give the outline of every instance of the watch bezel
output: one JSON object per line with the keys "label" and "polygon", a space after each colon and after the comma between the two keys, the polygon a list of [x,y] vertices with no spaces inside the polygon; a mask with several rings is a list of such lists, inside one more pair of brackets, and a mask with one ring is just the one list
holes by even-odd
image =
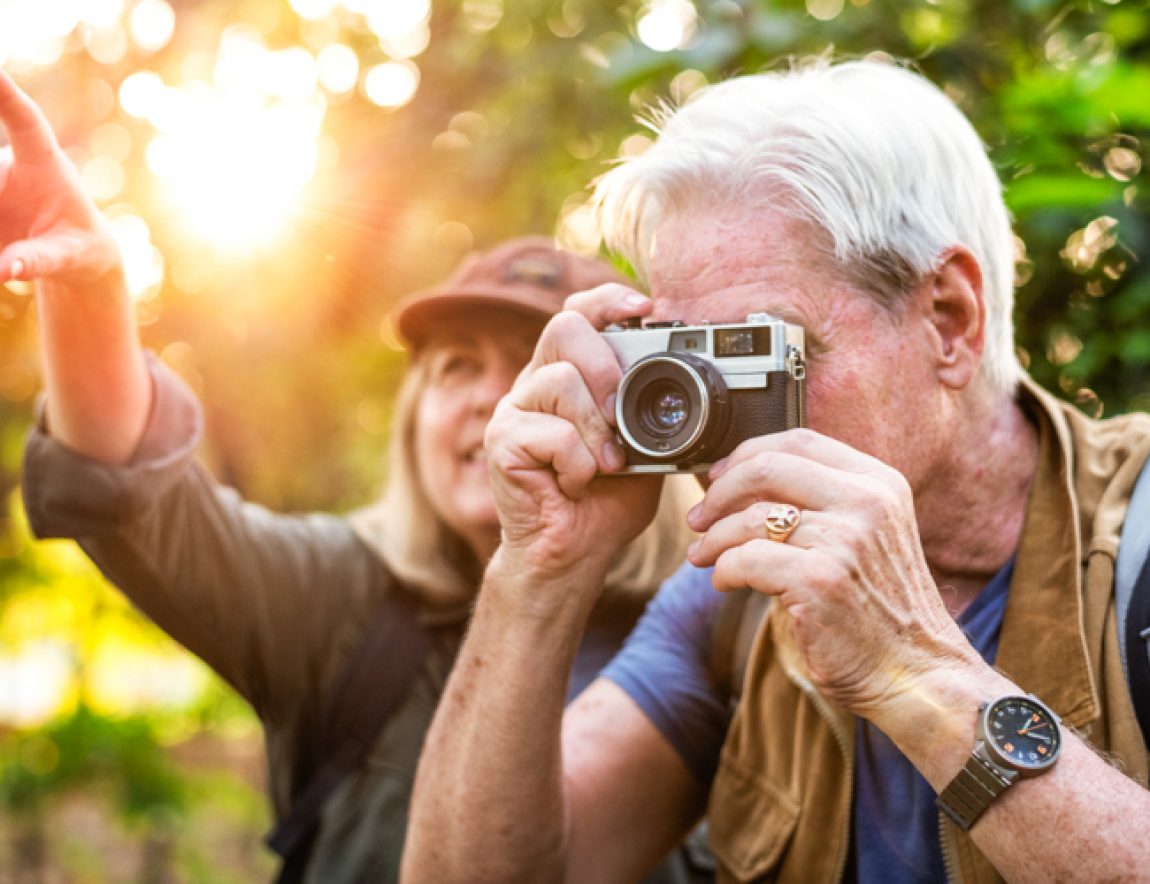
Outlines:
{"label": "watch bezel", "polygon": [[[1020,694],[1003,696],[985,704],[980,712],[979,725],[979,738],[988,757],[995,765],[1017,773],[1021,777],[1035,776],[1049,770],[1057,761],[1060,755],[1062,743],[1061,720],[1048,706],[1033,696]],[[1003,753],[992,736],[991,721],[997,707],[1011,702],[1016,703],[1022,702],[1034,707],[1052,723],[1057,738],[1050,757],[1033,764],[1028,764]]]}

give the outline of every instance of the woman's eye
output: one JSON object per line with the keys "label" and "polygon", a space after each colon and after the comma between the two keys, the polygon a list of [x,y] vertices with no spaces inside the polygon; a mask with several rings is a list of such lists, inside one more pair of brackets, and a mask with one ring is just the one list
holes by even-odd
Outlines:
{"label": "woman's eye", "polygon": [[462,354],[447,355],[440,363],[437,375],[444,379],[456,379],[470,376],[479,371],[479,361],[473,357]]}

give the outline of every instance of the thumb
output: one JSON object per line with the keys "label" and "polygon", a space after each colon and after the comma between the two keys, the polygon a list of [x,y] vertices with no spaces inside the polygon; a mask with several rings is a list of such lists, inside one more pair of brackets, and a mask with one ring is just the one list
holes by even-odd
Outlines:
{"label": "thumb", "polygon": [[10,281],[29,281],[66,274],[82,279],[97,279],[119,262],[119,252],[112,242],[81,233],[60,233],[12,242],[0,252],[0,284]]}
{"label": "thumb", "polygon": [[51,260],[50,251],[39,247],[34,240],[21,240],[9,244],[0,254],[0,284],[11,281],[31,281],[43,276],[50,275],[58,262]]}

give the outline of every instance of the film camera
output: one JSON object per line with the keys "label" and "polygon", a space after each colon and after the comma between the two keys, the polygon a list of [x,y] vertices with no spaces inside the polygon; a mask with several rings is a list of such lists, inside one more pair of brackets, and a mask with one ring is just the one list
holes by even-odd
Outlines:
{"label": "film camera", "polygon": [[639,323],[610,327],[601,334],[618,356],[624,372],[617,391],[616,424],[626,463],[622,473],[703,472],[747,438],[805,425],[805,370],[803,329],[761,312],[747,316],[746,323],[685,325],[681,321]]}

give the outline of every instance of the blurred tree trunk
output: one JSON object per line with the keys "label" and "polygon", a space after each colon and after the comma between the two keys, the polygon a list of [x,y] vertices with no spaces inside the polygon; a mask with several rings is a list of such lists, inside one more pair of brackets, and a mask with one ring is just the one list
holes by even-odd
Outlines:
{"label": "blurred tree trunk", "polygon": [[34,813],[14,821],[12,833],[12,849],[13,865],[11,881],[15,884],[42,884],[46,883],[47,855],[46,842],[42,816],[38,813]]}
{"label": "blurred tree trunk", "polygon": [[165,824],[149,825],[142,846],[142,857],[139,880],[140,884],[174,884],[177,880],[174,867],[176,839],[172,826]]}

